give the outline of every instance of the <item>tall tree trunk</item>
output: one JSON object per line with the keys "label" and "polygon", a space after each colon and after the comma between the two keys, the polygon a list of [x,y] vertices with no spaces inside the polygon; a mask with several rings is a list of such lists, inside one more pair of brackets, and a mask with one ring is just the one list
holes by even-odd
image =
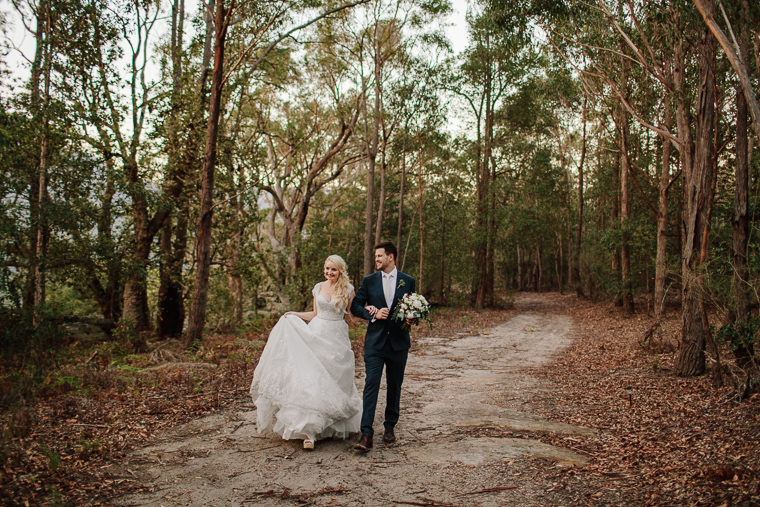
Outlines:
{"label": "tall tree trunk", "polygon": [[387,139],[385,135],[385,129],[382,130],[384,131],[382,145],[380,149],[381,160],[380,163],[380,191],[378,201],[378,209],[375,227],[375,245],[381,241],[382,235],[385,208],[386,186],[386,172],[387,168],[386,159],[386,153]]}
{"label": "tall tree trunk", "polygon": [[148,330],[151,326],[148,310],[147,283],[147,274],[152,242],[169,210],[159,209],[150,219],[145,184],[140,175],[138,161],[142,130],[149,103],[148,91],[145,82],[147,55],[147,43],[152,23],[148,21],[148,12],[150,4],[141,4],[145,18],[137,17],[137,29],[140,34],[141,44],[130,48],[131,52],[130,76],[131,122],[131,130],[129,140],[123,133],[120,124],[120,113],[111,94],[109,82],[110,64],[100,52],[98,62],[103,92],[110,110],[111,128],[116,139],[128,184],[127,192],[131,200],[131,205],[134,235],[132,239],[132,249],[125,276],[122,320],[128,321],[134,325],[136,331]]}
{"label": "tall tree trunk", "polygon": [[424,181],[423,177],[424,163],[422,156],[422,147],[418,140],[418,209],[419,231],[419,269],[416,281],[416,291],[422,294],[423,293],[424,269],[424,229],[423,206]]}
{"label": "tall tree trunk", "polygon": [[204,47],[201,66],[198,81],[198,87],[201,100],[199,101],[203,104],[208,96],[209,74],[212,69],[211,63],[214,50],[215,35],[214,20],[216,9],[216,0],[208,0],[208,8],[201,3],[201,8],[204,14],[205,26],[205,32]]}
{"label": "tall tree trunk", "polygon": [[441,208],[441,231],[440,242],[439,273],[440,284],[439,287],[438,300],[440,304],[444,305],[446,304],[445,291],[445,267],[446,245],[446,219],[447,199],[444,198]]}
{"label": "tall tree trunk", "polygon": [[586,139],[587,133],[587,99],[584,95],[582,118],[583,130],[580,160],[578,166],[577,214],[575,242],[575,249],[573,263],[573,270],[572,281],[575,285],[577,295],[581,297],[585,295],[584,294],[581,277],[581,258],[583,221],[584,199],[584,164],[586,155],[587,145]]}
{"label": "tall tree trunk", "polygon": [[215,12],[215,0],[210,0],[207,8],[203,7],[205,22],[205,35],[204,48],[200,71],[200,76],[196,84],[198,99],[191,118],[180,161],[180,171],[177,176],[179,194],[175,197],[176,223],[173,228],[172,253],[169,262],[169,273],[165,296],[161,301],[159,314],[164,316],[163,336],[181,336],[186,316],[185,297],[185,287],[183,281],[183,268],[187,251],[190,210],[190,201],[194,192],[186,182],[192,181],[200,163],[200,131],[204,111],[208,110],[209,80],[214,40],[213,12]]}
{"label": "tall tree trunk", "polygon": [[[478,118],[476,155],[477,159],[476,176],[477,181],[476,186],[477,200],[476,207],[477,211],[475,233],[475,249],[474,253],[476,274],[474,278],[474,297],[473,304],[475,308],[480,309],[485,308],[487,301],[486,296],[488,288],[487,281],[488,222],[489,210],[488,202],[490,173],[489,166],[490,162],[487,156],[487,148],[483,146],[484,140],[481,133],[480,118]],[[485,102],[489,102],[491,96],[487,94]],[[486,135],[485,143],[489,142]],[[488,85],[485,92],[489,90]]]}
{"label": "tall tree trunk", "polygon": [[35,126],[39,129],[38,142],[39,149],[35,167],[29,169],[29,197],[30,211],[29,248],[30,256],[29,269],[24,292],[24,307],[32,313],[33,322],[37,322],[36,311],[41,299],[41,288],[45,285],[42,281],[44,274],[41,239],[45,236],[42,222],[45,196],[41,192],[41,174],[47,171],[46,159],[47,155],[47,130],[45,126],[49,99],[49,95],[44,92],[42,82],[49,83],[50,64],[48,65],[50,37],[50,7],[49,2],[42,0],[36,8],[35,53],[32,63],[30,81],[30,104]]}
{"label": "tall tree trunk", "polygon": [[485,231],[484,223],[487,209],[485,201],[481,167],[484,161],[481,159],[482,143],[482,139],[480,129],[480,118],[478,118],[476,131],[477,135],[475,142],[475,162],[476,200],[475,231],[475,238],[472,254],[475,271],[472,281],[471,304],[476,308],[482,308],[483,304],[481,286],[483,282],[484,275],[481,269],[485,267],[486,256]]}
{"label": "tall tree trunk", "polygon": [[[41,116],[40,149],[37,183],[38,187],[37,226],[37,239],[35,243],[35,251],[36,271],[34,291],[34,306],[35,310],[39,308],[45,303],[46,291],[46,260],[49,235],[49,223],[47,219],[48,185],[48,172],[50,152],[50,126],[50,91],[52,58],[51,54],[52,50],[50,39],[53,28],[51,7],[49,2],[43,2],[39,7],[44,12],[46,31],[44,38],[43,55],[43,70],[44,78]],[[37,318],[37,312],[35,311],[35,322]]]}
{"label": "tall tree trunk", "polygon": [[760,102],[756,97],[753,85],[750,76],[750,68],[742,59],[735,49],[734,45],[716,22],[714,4],[713,0],[693,0],[693,2],[702,15],[709,29],[720,44],[725,52],[727,57],[737,76],[746,100],[758,144],[760,142]]}
{"label": "tall tree trunk", "polygon": [[[369,134],[369,139],[366,138],[368,163],[368,179],[367,200],[365,218],[364,263],[364,274],[368,275],[374,271],[373,266],[374,245],[372,232],[374,207],[374,192],[376,165],[379,143],[379,134],[382,111],[382,58],[380,52],[379,29],[379,22],[375,21],[374,40],[375,44],[374,53],[374,101],[372,130]],[[365,103],[365,126],[367,116]],[[376,227],[381,228],[379,222]]]}
{"label": "tall tree trunk", "polygon": [[150,330],[150,321],[148,311],[147,288],[147,262],[150,252],[151,241],[153,236],[148,234],[147,227],[139,206],[133,206],[133,218],[135,222],[135,238],[133,242],[133,250],[130,260],[124,288],[123,302],[124,306],[122,319],[131,323],[137,331]]}
{"label": "tall tree trunk", "polygon": [[[664,314],[665,300],[665,285],[667,269],[667,234],[668,192],[670,185],[670,161],[672,150],[672,145],[670,140],[664,136],[661,136],[662,147],[661,170],[658,186],[657,233],[654,292],[654,312],[656,317],[660,318]],[[672,109],[666,98],[665,104],[664,127],[668,129],[672,129],[673,117]]]}
{"label": "tall tree trunk", "polygon": [[621,209],[620,218],[621,236],[620,261],[623,307],[625,312],[630,314],[634,312],[633,291],[633,285],[631,277],[630,243],[628,230],[631,212],[629,203],[630,197],[629,184],[630,166],[628,138],[629,134],[627,114],[622,106],[620,106],[620,131],[621,141],[620,146],[621,150],[620,157],[620,201]]}
{"label": "tall tree trunk", "polygon": [[[710,192],[712,188],[714,160],[714,126],[715,104],[714,96],[715,70],[715,42],[709,30],[704,30],[699,49],[699,61],[700,73],[695,134],[696,138],[693,165],[688,171],[684,169],[683,192],[684,190],[682,273],[683,286],[682,307],[682,329],[675,369],[676,373],[681,376],[701,375],[705,370],[705,346],[708,340],[710,331],[704,300],[703,264],[706,260],[704,247],[709,233],[709,212]],[[714,3],[707,7],[712,11]]]}
{"label": "tall tree trunk", "polygon": [[[620,223],[620,198],[619,194],[620,188],[620,165],[618,162],[618,166],[613,170],[613,187],[615,190],[612,196],[611,220],[611,224]],[[612,251],[611,264],[611,269],[616,281],[622,286],[621,277],[620,247],[616,244]],[[614,302],[617,307],[623,305],[622,297],[622,293],[619,289],[614,296]]]}
{"label": "tall tree trunk", "polygon": [[519,242],[516,242],[517,271],[517,290],[521,292],[524,288],[523,281],[523,272],[522,250]]}
{"label": "tall tree trunk", "polygon": [[[484,162],[488,169],[488,212],[487,239],[484,305],[490,307],[495,306],[495,297],[494,293],[495,285],[495,262],[494,258],[496,231],[495,210],[495,186],[496,170],[492,160],[493,138],[493,108],[491,102],[490,84],[489,85],[489,92],[487,93],[486,130],[486,143],[484,157]],[[490,73],[489,74],[488,82],[490,83]]]}
{"label": "tall tree trunk", "polygon": [[372,273],[374,270],[373,256],[374,250],[372,230],[373,226],[374,196],[375,177],[374,172],[374,162],[371,158],[368,163],[367,174],[367,192],[365,212],[364,250],[364,261],[363,270],[365,276]]}
{"label": "tall tree trunk", "polygon": [[244,286],[241,274],[241,265],[243,252],[244,214],[242,196],[245,190],[244,185],[244,172],[241,166],[236,179],[232,174],[234,183],[233,190],[234,195],[229,196],[233,214],[231,222],[232,233],[228,246],[228,285],[233,304],[233,310],[232,327],[239,328],[243,322],[244,296]]}
{"label": "tall tree trunk", "polygon": [[[742,368],[751,363],[754,354],[754,350],[750,328],[748,324],[751,316],[751,301],[747,255],[749,231],[748,209],[749,205],[749,155],[750,151],[748,143],[748,105],[740,84],[736,87],[736,144],[734,209],[732,219],[732,243],[733,265],[732,289],[733,309],[733,323],[740,337],[731,344],[738,363]],[[743,19],[739,36],[740,51],[743,64],[749,69],[750,36],[748,20],[750,19],[749,4],[748,0],[742,0]]]}
{"label": "tall tree trunk", "polygon": [[384,217],[384,209],[386,189],[386,168],[385,164],[381,162],[380,167],[381,172],[380,175],[380,190],[378,198],[378,209],[375,226],[375,234],[374,238],[375,244],[380,243],[382,236],[382,228]]}
{"label": "tall tree trunk", "polygon": [[402,151],[399,198],[398,213],[398,219],[396,241],[396,247],[401,249],[401,244],[403,220],[403,209],[405,193],[406,167],[406,153],[405,148]]}
{"label": "tall tree trunk", "polygon": [[[168,213],[160,233],[160,266],[159,275],[160,281],[157,306],[157,329],[160,336],[180,336],[184,325],[184,305],[182,279],[182,261],[184,260],[185,246],[181,240],[178,244],[180,252],[175,251],[172,242],[173,235],[186,235],[187,219],[177,214],[178,222],[176,231],[173,225],[172,214]],[[172,4],[172,20],[170,44],[172,67],[172,84],[171,105],[167,123],[169,175],[164,190],[176,206],[179,201],[184,201],[185,183],[189,170],[182,157],[178,132],[180,120],[182,84],[182,59],[184,16],[184,0],[174,0]],[[188,131],[194,133],[194,125],[190,125]],[[186,210],[178,210],[182,214],[186,216]],[[179,229],[184,225],[184,230]]]}
{"label": "tall tree trunk", "polygon": [[231,3],[229,9],[225,8],[225,0],[217,0],[215,19],[214,67],[212,80],[204,160],[201,175],[200,208],[196,238],[197,245],[196,250],[197,268],[193,291],[193,298],[188,329],[184,341],[186,346],[201,340],[205,324],[211,256],[211,231],[213,212],[214,175],[216,163],[218,131],[222,90],[223,86],[225,44],[230,13],[234,6],[234,0]]}
{"label": "tall tree trunk", "polygon": [[242,226],[241,222],[242,208],[240,201],[240,197],[234,195],[232,202],[234,213],[232,220],[232,234],[228,246],[228,254],[229,264],[227,268],[228,274],[228,286],[233,305],[232,327],[237,329],[241,326],[243,321],[244,295],[243,280],[239,270],[242,257]]}
{"label": "tall tree trunk", "polygon": [[121,318],[122,306],[121,264],[117,259],[117,253],[115,247],[115,242],[112,236],[113,219],[112,215],[113,201],[116,191],[114,174],[113,159],[108,159],[106,163],[108,173],[106,177],[105,191],[101,199],[101,206],[98,221],[97,230],[99,244],[108,249],[109,256],[106,271],[106,286],[103,287],[93,265],[90,274],[90,283],[104,318],[116,322]]}

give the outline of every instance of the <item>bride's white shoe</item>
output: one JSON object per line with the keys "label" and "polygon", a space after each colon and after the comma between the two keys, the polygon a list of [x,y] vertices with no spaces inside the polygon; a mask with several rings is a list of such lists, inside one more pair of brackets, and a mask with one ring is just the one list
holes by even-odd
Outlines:
{"label": "bride's white shoe", "polygon": [[313,450],[315,446],[314,440],[308,439],[304,439],[303,442],[303,449],[308,450]]}

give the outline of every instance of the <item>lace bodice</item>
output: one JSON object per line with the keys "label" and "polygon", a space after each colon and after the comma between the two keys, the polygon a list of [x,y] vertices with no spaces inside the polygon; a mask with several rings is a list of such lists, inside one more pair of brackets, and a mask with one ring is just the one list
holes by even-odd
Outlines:
{"label": "lace bodice", "polygon": [[[312,292],[315,298],[317,307],[317,317],[327,320],[343,320],[345,313],[345,309],[342,302],[337,306],[327,300],[324,296],[320,294],[320,287],[323,282],[320,282],[315,285]],[[349,295],[354,290],[353,286],[349,284]]]}

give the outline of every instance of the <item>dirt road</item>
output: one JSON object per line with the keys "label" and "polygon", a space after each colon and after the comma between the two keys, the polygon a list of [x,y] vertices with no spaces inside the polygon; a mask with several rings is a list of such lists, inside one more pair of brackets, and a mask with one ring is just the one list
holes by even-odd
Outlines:
{"label": "dirt road", "polygon": [[[415,345],[408,363],[402,396],[402,414],[397,430],[398,442],[389,448],[379,444],[367,455],[357,455],[350,449],[353,441],[321,440],[313,452],[302,451],[299,441],[285,441],[256,433],[255,408],[247,402],[224,413],[199,419],[163,435],[158,443],[135,452],[124,466],[145,485],[143,491],[117,500],[123,505],[290,505],[301,502],[316,505],[542,505],[564,501],[539,471],[583,465],[586,458],[567,449],[553,447],[531,437],[541,432],[585,434],[592,430],[549,422],[530,413],[531,395],[552,387],[530,375],[526,369],[543,364],[569,344],[574,330],[572,320],[548,303],[546,297],[522,294],[516,299],[517,314],[477,336],[459,336],[451,338],[425,338]],[[381,434],[385,392],[381,392],[375,428]],[[357,371],[357,383],[361,391],[363,371]]]}

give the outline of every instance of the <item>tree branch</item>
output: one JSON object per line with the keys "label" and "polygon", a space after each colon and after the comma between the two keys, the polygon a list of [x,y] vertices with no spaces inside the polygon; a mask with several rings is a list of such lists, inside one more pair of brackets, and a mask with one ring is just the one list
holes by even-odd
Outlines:
{"label": "tree branch", "polygon": [[[280,42],[289,37],[294,33],[310,25],[335,13],[362,4],[367,3],[371,0],[357,0],[357,1],[342,5],[328,10],[306,22],[291,29],[283,34],[269,45],[255,62],[250,66],[249,71],[254,72],[269,54]],[[243,61],[241,57],[228,71],[222,82],[225,82],[229,77],[232,71]]]}
{"label": "tree branch", "polygon": [[[692,0],[699,11],[708,27],[723,49],[733,68],[737,75],[751,113],[752,125],[759,143],[760,141],[760,105],[756,97],[749,77],[747,68],[742,62],[740,56],[732,46],[726,35],[713,17],[707,10],[704,0]],[[728,23],[729,28],[732,26]]]}

